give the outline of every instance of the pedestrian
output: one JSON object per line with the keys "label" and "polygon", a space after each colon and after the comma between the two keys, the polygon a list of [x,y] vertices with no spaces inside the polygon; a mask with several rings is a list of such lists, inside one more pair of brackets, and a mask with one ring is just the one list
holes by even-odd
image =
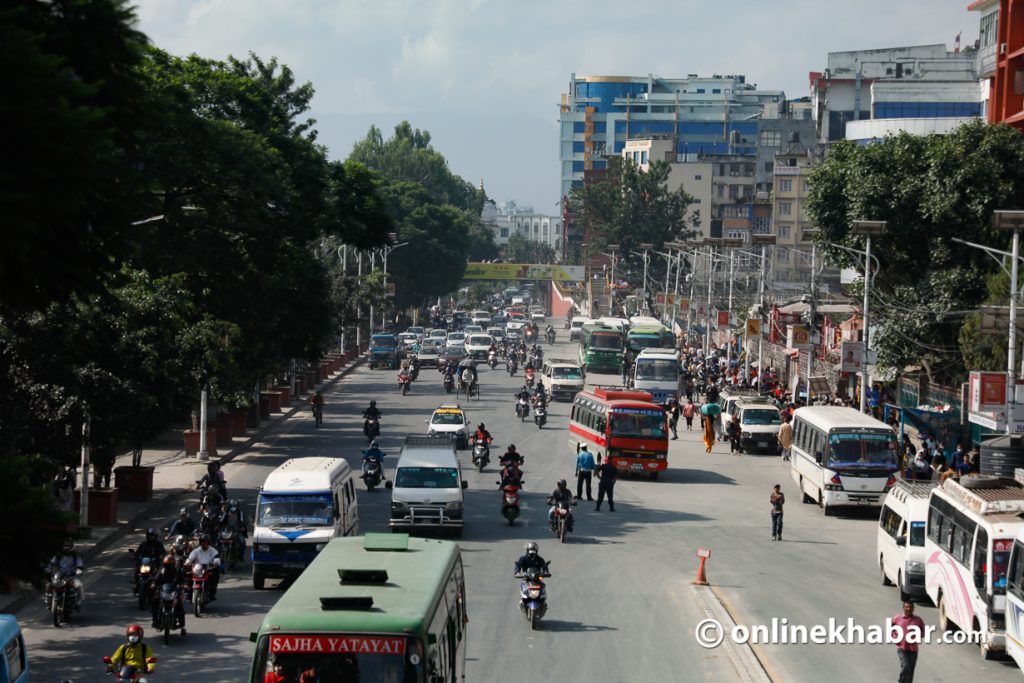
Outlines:
{"label": "pedestrian", "polygon": [[701,406],[701,412],[704,435],[703,440],[706,447],[706,452],[710,453],[715,442],[716,426],[720,412],[720,408],[717,403],[709,401]]}
{"label": "pedestrian", "polygon": [[98,445],[91,453],[91,460],[94,466],[96,475],[93,482],[95,490],[103,488],[109,489],[111,485],[112,470],[115,462],[115,456],[113,444],[104,444],[101,446]]}
{"label": "pedestrian", "polygon": [[672,432],[672,440],[677,440],[677,425],[680,413],[678,401],[673,398],[666,401],[666,408],[669,418],[669,425]]}
{"label": "pedestrian", "polygon": [[623,355],[622,365],[621,368],[623,385],[628,387],[629,381],[629,377],[632,365],[631,351],[627,350]]}
{"label": "pedestrian", "polygon": [[682,413],[686,423],[687,431],[691,431],[694,415],[696,411],[696,407],[691,399],[689,399],[687,405],[683,409]]}
{"label": "pedestrian", "polygon": [[597,470],[597,475],[599,480],[598,487],[598,495],[595,510],[599,511],[605,496],[607,495],[609,510],[615,512],[613,497],[614,484],[618,474],[617,468],[611,463],[610,459],[602,463],[601,456],[597,455],[597,461],[598,465]]}
{"label": "pedestrian", "polygon": [[55,477],[54,486],[63,511],[69,513],[73,511],[74,505],[74,493],[77,481],[77,471],[72,465],[65,465]]}
{"label": "pedestrian", "polygon": [[789,461],[791,457],[791,451],[793,439],[793,430],[790,416],[787,415],[783,417],[779,430],[778,437],[779,444],[782,452],[782,461]]}
{"label": "pedestrian", "polygon": [[899,683],[912,683],[918,655],[919,644],[922,640],[925,626],[923,620],[914,614],[914,603],[907,601],[903,601],[903,613],[892,618],[892,625],[899,627],[897,650],[900,666]]}
{"label": "pedestrian", "polygon": [[585,482],[588,501],[593,501],[592,492],[592,477],[596,467],[595,461],[593,456],[588,450],[587,445],[582,445],[578,453],[576,464],[577,488],[577,499],[582,498],[582,493]]}
{"label": "pedestrian", "polygon": [[773,540],[782,541],[783,517],[783,507],[785,503],[785,497],[781,490],[781,484],[775,484],[770,497],[772,530]]}
{"label": "pedestrian", "polygon": [[734,416],[729,422],[726,429],[730,444],[730,452],[736,455],[741,455],[741,445],[740,443],[742,432],[738,419],[738,416]]}

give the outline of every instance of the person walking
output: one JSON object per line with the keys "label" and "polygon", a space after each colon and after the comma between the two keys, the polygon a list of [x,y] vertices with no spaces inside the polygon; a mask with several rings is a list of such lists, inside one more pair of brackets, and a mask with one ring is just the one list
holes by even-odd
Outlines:
{"label": "person walking", "polygon": [[686,430],[691,432],[694,415],[696,411],[696,407],[691,398],[685,407],[683,407],[682,414],[686,422]]}
{"label": "person walking", "polygon": [[618,473],[617,468],[608,460],[602,463],[600,454],[597,458],[598,467],[596,472],[599,480],[598,487],[598,495],[595,510],[599,511],[605,496],[607,495],[609,511],[614,512],[613,489]]}
{"label": "person walking", "polygon": [[782,451],[781,455],[783,461],[789,461],[791,457],[791,450],[793,439],[793,430],[790,416],[787,415],[782,418],[782,423],[779,428],[778,437],[779,444]]}
{"label": "person walking", "polygon": [[773,540],[782,541],[783,517],[783,507],[785,503],[785,497],[781,490],[781,484],[775,484],[770,497],[772,530]]}
{"label": "person walking", "polygon": [[582,493],[585,482],[588,501],[593,501],[592,492],[592,476],[597,467],[595,463],[594,457],[588,450],[586,445],[582,445],[578,453],[576,464],[577,488],[577,499],[582,498]]}
{"label": "person walking", "polygon": [[716,427],[720,413],[720,408],[718,404],[710,400],[701,406],[701,412],[704,435],[703,440],[706,447],[706,452],[711,453],[713,447],[716,439]]}
{"label": "person walking", "polygon": [[666,401],[666,411],[668,412],[669,424],[672,434],[672,440],[677,440],[677,426],[680,414],[678,400],[671,398]]}
{"label": "person walking", "polygon": [[[897,644],[897,652],[900,664],[899,683],[912,683],[917,662],[919,645],[923,637],[925,626],[923,620],[914,614],[914,603],[904,600],[902,614],[893,617],[892,624],[900,628]],[[915,632],[913,637],[908,637],[911,632]]]}
{"label": "person walking", "polygon": [[735,455],[741,455],[741,444],[740,444],[742,432],[737,415],[732,419],[729,422],[726,429],[730,444],[730,452]]}

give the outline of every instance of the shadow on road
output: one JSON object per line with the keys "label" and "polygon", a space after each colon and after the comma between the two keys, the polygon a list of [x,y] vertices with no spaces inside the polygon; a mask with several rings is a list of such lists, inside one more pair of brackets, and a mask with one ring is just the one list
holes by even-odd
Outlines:
{"label": "shadow on road", "polygon": [[540,630],[556,632],[590,632],[617,631],[618,629],[613,627],[594,625],[589,625],[574,621],[552,620],[542,620]]}

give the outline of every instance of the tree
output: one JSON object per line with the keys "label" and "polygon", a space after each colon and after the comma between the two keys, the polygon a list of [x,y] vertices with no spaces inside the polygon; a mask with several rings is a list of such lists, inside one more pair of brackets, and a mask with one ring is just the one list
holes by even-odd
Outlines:
{"label": "tree", "polygon": [[832,263],[862,269],[861,260],[829,245],[833,243],[863,250],[863,238],[851,233],[853,220],[887,220],[887,234],[872,238],[872,252],[881,267],[873,270],[871,325],[878,328],[871,344],[877,349],[880,364],[900,368],[910,364],[921,364],[932,379],[953,383],[963,378],[968,365],[981,362],[977,347],[967,348],[962,344],[979,341],[975,331],[960,335],[966,319],[992,292],[988,281],[995,265],[987,254],[954,241],[953,237],[1005,249],[1009,238],[991,228],[993,210],[1019,208],[1024,198],[1024,137],[1008,126],[976,122],[960,126],[949,135],[920,137],[902,133],[863,147],[847,141],[834,144],[826,161],[812,172],[808,207],[812,222],[819,227],[815,240]]}
{"label": "tree", "polygon": [[535,263],[546,264],[555,262],[556,256],[554,249],[545,243],[530,240],[517,233],[509,237],[508,242],[503,251],[505,259],[517,263]]}
{"label": "tree", "polygon": [[619,244],[624,252],[638,249],[641,243],[652,243],[660,250],[665,242],[689,239],[694,233],[691,222],[687,217],[687,210],[693,199],[681,188],[671,192],[666,188],[671,166],[665,161],[653,161],[645,172],[630,160],[612,156],[608,162],[607,175],[601,180],[588,183],[572,190],[570,196],[571,211],[576,214],[575,220],[587,226],[591,242],[588,246],[588,253],[594,254],[612,244]]}

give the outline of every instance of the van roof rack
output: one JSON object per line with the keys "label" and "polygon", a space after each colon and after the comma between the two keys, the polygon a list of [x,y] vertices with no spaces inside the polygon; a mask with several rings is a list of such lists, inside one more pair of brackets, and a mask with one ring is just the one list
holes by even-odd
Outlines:
{"label": "van roof rack", "polygon": [[969,509],[980,514],[1017,513],[1024,512],[1024,485],[1015,480],[999,477],[974,475],[962,477],[959,482],[951,478],[941,483],[942,489]]}

